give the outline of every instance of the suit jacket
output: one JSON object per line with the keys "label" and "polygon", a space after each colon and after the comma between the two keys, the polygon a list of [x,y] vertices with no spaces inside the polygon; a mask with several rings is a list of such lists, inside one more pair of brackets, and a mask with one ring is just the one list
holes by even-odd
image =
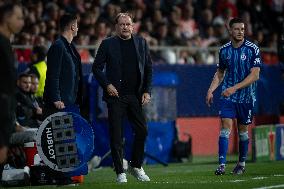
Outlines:
{"label": "suit jacket", "polygon": [[[120,94],[121,83],[122,79],[121,73],[121,59],[120,40],[118,36],[113,36],[103,40],[98,49],[94,62],[92,69],[95,77],[104,90],[104,100],[108,101],[114,97],[109,96],[106,90],[107,85],[113,84]],[[152,62],[149,51],[148,46],[145,39],[139,36],[133,35],[134,46],[136,50],[139,69],[140,75],[140,82],[139,87],[137,93],[140,97],[144,93],[151,93],[152,69]],[[105,67],[105,73],[103,71]]]}
{"label": "suit jacket", "polygon": [[83,78],[82,76],[81,59],[79,54],[72,43],[70,45],[68,42],[62,35],[52,44],[48,51],[47,58],[47,69],[45,86],[43,98],[46,106],[53,105],[53,102],[59,101],[63,101],[65,105],[81,104],[82,100],[82,82]]}

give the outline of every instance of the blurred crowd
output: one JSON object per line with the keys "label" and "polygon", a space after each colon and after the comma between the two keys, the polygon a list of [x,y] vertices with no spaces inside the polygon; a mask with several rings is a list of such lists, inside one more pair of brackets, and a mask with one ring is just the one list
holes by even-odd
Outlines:
{"label": "blurred crowd", "polygon": [[[216,62],[216,58],[214,53],[209,51],[207,47],[218,47],[228,41],[227,23],[230,18],[235,17],[240,17],[246,22],[246,36],[261,47],[266,47],[276,49],[277,45],[277,41],[284,18],[284,0],[24,0],[25,27],[20,34],[15,37],[14,44],[31,46],[36,45],[41,45],[49,47],[59,34],[58,24],[58,20],[63,13],[67,12],[77,14],[79,21],[79,28],[78,37],[75,38],[75,44],[82,46],[87,45],[98,46],[105,37],[112,35],[113,30],[113,19],[117,13],[126,11],[132,13],[135,22],[134,26],[135,32],[140,34],[146,39],[150,46],[175,46],[194,47],[195,50],[183,49],[178,52],[178,57],[172,49],[152,51],[152,59],[157,63],[202,64],[212,64]],[[30,62],[31,49],[17,49],[16,53],[18,62]],[[79,50],[83,62],[88,63],[92,63],[95,53],[95,49],[83,49]],[[277,54],[273,52],[263,53],[263,58],[265,63],[272,64],[278,63]]]}

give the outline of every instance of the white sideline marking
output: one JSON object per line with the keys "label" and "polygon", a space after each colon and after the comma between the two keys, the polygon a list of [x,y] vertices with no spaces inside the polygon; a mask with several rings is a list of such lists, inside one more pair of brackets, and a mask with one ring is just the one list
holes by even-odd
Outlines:
{"label": "white sideline marking", "polygon": [[243,182],[247,180],[230,180],[232,181],[228,181],[231,182],[235,183],[238,182]]}
{"label": "white sideline marking", "polygon": [[187,173],[191,173],[194,171],[190,170],[181,171],[173,170],[167,170],[164,172],[169,173],[178,173],[180,172],[185,173],[183,172]]}
{"label": "white sideline marking", "polygon": [[255,180],[262,180],[267,178],[269,177],[255,177],[251,179]]}
{"label": "white sideline marking", "polygon": [[[251,180],[261,180],[269,178],[270,177],[253,177],[255,178],[251,178],[248,180],[227,180],[211,181],[201,181],[197,182],[183,181],[175,181],[171,182],[167,181],[155,181],[151,183],[158,184],[194,184],[198,183],[202,184],[215,183],[232,182],[230,183],[245,182]],[[275,185],[266,187],[254,188],[252,189],[264,189],[279,188],[284,187],[284,184],[280,184],[282,185]],[[283,177],[284,175],[280,174],[271,175],[271,176],[276,177]],[[168,171],[171,172],[176,172],[174,171]],[[189,172],[191,172],[190,170]]]}
{"label": "white sideline marking", "polygon": [[158,184],[191,184],[195,182],[178,181],[174,182],[163,181],[159,182],[160,181],[156,181],[151,183]]}
{"label": "white sideline marking", "polygon": [[284,187],[284,184],[280,184],[282,185],[275,185],[266,187],[254,188],[255,189],[265,189],[278,188]]}

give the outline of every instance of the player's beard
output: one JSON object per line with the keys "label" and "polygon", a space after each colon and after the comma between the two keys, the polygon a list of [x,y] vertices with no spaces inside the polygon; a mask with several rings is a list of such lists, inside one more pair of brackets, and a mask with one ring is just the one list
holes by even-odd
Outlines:
{"label": "player's beard", "polygon": [[234,42],[238,43],[244,40],[244,36],[239,36],[241,37],[235,36],[237,37],[233,37],[231,38],[235,41]]}

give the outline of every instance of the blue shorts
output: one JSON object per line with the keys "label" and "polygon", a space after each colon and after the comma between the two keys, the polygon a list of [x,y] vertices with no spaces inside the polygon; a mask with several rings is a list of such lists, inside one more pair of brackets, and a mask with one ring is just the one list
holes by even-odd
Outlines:
{"label": "blue shorts", "polygon": [[219,114],[221,118],[229,118],[233,119],[236,118],[238,122],[238,124],[247,125],[252,123],[253,109],[253,103],[237,103],[230,101],[221,99],[220,102],[220,110]]}

